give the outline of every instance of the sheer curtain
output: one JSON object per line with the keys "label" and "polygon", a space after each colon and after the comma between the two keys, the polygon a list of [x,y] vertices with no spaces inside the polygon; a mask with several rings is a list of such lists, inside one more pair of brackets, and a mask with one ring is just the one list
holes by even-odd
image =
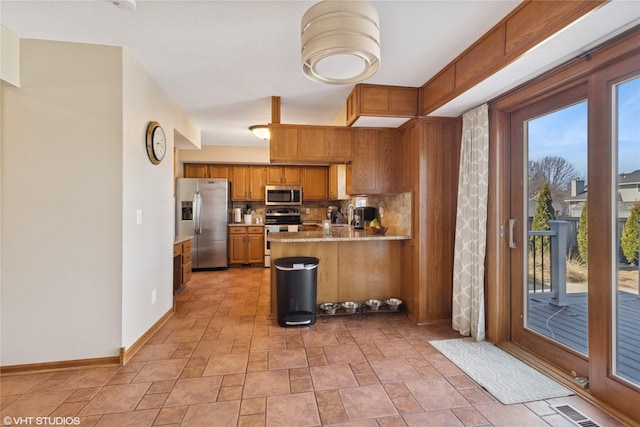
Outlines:
{"label": "sheer curtain", "polygon": [[488,125],[488,105],[485,104],[463,114],[463,122],[459,176],[455,245],[452,315],[452,327],[464,336],[473,336],[477,342],[485,339],[484,285],[484,270],[486,239],[487,204],[488,182],[488,146],[489,142]]}

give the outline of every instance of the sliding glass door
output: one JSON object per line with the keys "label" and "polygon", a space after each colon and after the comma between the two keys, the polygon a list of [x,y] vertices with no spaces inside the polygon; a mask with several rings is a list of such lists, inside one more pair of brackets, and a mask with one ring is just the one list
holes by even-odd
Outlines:
{"label": "sliding glass door", "polygon": [[587,211],[588,117],[587,85],[579,85],[529,105],[513,113],[511,122],[513,147],[519,147],[512,157],[512,233],[519,233],[512,246],[512,340],[526,347],[534,348],[556,364],[579,376],[588,376],[588,310],[588,268],[586,251],[580,250],[586,227],[580,223]]}
{"label": "sliding glass door", "polygon": [[612,205],[614,210],[614,219],[611,229],[616,243],[612,256],[615,274],[612,280],[613,303],[612,342],[612,372],[616,377],[640,387],[640,340],[637,335],[640,328],[640,299],[639,294],[640,268],[639,256],[640,246],[640,77],[636,76],[612,85],[613,139],[615,146],[615,176]]}
{"label": "sliding glass door", "polygon": [[589,395],[615,408],[632,419],[640,419],[640,282],[640,51],[640,33],[638,29],[585,57],[528,84],[490,103],[492,142],[494,149],[492,205],[499,217],[487,237],[499,236],[494,242],[490,272],[496,275],[499,292],[492,294],[489,287],[489,320],[498,319],[500,327],[489,330],[536,355],[540,363],[573,382],[575,386],[588,388]]}

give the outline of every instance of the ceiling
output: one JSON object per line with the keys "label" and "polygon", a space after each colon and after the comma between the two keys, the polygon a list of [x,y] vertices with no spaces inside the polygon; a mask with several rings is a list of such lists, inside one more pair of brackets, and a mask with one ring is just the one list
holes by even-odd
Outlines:
{"label": "ceiling", "polygon": [[[343,106],[354,85],[338,86],[322,85],[308,80],[302,73],[300,55],[300,21],[304,13],[316,1],[194,1],[178,0],[152,1],[138,0],[135,10],[118,9],[111,1],[16,1],[0,0],[0,23],[19,37],[121,46],[138,62],[196,124],[202,130],[202,145],[265,146],[264,142],[253,136],[247,128],[252,125],[269,123],[271,118],[271,96],[281,96],[281,122],[286,123],[330,125]],[[381,68],[367,83],[407,86],[421,86],[517,6],[519,1],[454,0],[442,1],[370,1],[380,15],[381,37]],[[433,115],[455,116],[540,73],[577,55],[607,38],[640,23],[640,3],[635,0],[616,0],[598,9],[527,54],[520,60],[437,111]]]}

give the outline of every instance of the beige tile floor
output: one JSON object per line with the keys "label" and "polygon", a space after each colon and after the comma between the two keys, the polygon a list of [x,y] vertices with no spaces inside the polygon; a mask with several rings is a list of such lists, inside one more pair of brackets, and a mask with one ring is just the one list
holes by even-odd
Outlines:
{"label": "beige tile floor", "polygon": [[568,402],[604,426],[620,425],[605,414],[576,396],[561,399],[506,405],[500,403],[433,348],[428,340],[460,337],[447,325],[416,326],[401,313],[378,313],[360,321],[354,316],[336,316],[307,328],[280,328],[275,320],[269,318],[269,270],[262,268],[239,268],[223,271],[195,272],[185,291],[176,297],[177,311],[124,367],[106,367],[4,376],[0,380],[3,425],[34,424],[39,420],[41,425],[66,421],[84,426],[296,426],[341,425],[366,426],[572,426],[550,407],[549,403]]}

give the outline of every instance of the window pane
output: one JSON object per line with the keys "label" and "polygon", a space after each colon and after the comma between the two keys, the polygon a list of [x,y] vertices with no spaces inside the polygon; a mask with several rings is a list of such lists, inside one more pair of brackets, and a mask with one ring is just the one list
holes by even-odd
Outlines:
{"label": "window pane", "polygon": [[581,218],[586,211],[587,193],[587,101],[582,101],[528,121],[526,127],[528,174],[528,214],[529,220],[527,257],[528,273],[525,293],[526,317],[526,327],[563,345],[584,354],[588,353],[588,272],[586,252],[581,252],[579,243],[583,237],[579,232]]}
{"label": "window pane", "polygon": [[614,130],[614,140],[617,146],[617,187],[614,192],[616,199],[615,208],[617,213],[614,217],[616,222],[613,228],[617,241],[615,258],[617,275],[614,281],[614,308],[615,318],[613,335],[614,345],[614,373],[619,376],[635,384],[640,386],[640,344],[637,332],[640,328],[640,300],[638,296],[640,273],[638,258],[640,242],[640,176],[640,76],[614,86],[613,92]]}

